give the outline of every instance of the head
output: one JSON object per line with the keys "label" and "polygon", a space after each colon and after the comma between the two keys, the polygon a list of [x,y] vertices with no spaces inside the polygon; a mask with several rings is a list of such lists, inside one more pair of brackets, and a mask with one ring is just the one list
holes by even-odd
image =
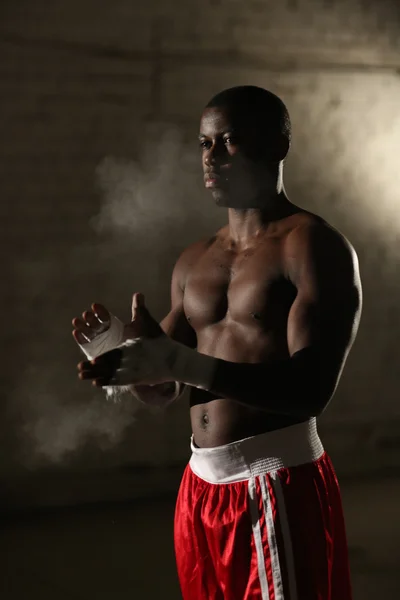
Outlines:
{"label": "head", "polygon": [[289,114],[283,102],[271,92],[255,86],[241,86],[228,89],[216,95],[206,106],[201,117],[199,141],[202,149],[202,161],[206,187],[211,190],[214,198],[218,205],[236,208],[258,208],[260,202],[264,202],[277,192],[278,184],[282,171],[282,166],[289,150],[291,138],[291,128]]}

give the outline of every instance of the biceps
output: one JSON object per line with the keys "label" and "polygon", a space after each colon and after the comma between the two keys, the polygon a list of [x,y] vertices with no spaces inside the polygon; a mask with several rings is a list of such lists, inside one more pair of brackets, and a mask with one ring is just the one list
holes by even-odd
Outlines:
{"label": "biceps", "polygon": [[290,355],[311,345],[316,342],[318,331],[317,323],[318,319],[318,307],[313,303],[305,301],[298,296],[292,306],[289,314],[287,331],[288,347]]}
{"label": "biceps", "polygon": [[360,305],[359,297],[356,290],[352,290],[342,297],[334,296],[319,299],[307,298],[299,294],[293,304],[289,314],[288,323],[288,347],[291,355],[304,348],[314,346],[344,355],[354,339],[358,325]]}

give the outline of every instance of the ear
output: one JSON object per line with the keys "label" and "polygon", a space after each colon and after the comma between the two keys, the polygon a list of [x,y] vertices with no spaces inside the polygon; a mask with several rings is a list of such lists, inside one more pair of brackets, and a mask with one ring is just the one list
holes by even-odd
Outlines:
{"label": "ear", "polygon": [[271,153],[271,157],[273,161],[279,163],[286,159],[290,148],[290,142],[287,136],[280,134],[275,142],[274,147]]}
{"label": "ear", "polygon": [[257,163],[266,165],[264,163],[274,164],[278,164],[285,160],[290,148],[290,142],[287,136],[279,133],[279,134],[269,137],[267,137],[267,142],[264,142],[262,136],[255,137],[253,145],[248,154],[249,158]]}

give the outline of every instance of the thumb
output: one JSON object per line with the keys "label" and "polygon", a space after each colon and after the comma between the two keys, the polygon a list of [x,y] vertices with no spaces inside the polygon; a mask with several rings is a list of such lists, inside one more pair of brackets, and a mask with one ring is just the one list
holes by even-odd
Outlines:
{"label": "thumb", "polygon": [[133,294],[132,305],[132,319],[133,321],[137,317],[139,312],[141,308],[145,308],[145,299],[143,294],[139,293],[135,293]]}
{"label": "thumb", "polygon": [[144,337],[155,338],[165,334],[158,323],[149,312],[145,304],[145,299],[143,294],[139,293],[134,293],[132,300],[132,322],[130,327],[134,337]]}

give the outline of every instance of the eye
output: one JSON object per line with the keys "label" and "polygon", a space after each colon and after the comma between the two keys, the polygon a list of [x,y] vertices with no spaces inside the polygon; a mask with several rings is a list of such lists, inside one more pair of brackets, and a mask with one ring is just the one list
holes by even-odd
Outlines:
{"label": "eye", "polygon": [[237,142],[236,138],[235,138],[232,136],[228,136],[224,138],[224,143],[228,145],[235,145]]}
{"label": "eye", "polygon": [[211,143],[209,141],[205,140],[201,140],[200,139],[199,144],[202,149],[208,149],[210,147]]}

